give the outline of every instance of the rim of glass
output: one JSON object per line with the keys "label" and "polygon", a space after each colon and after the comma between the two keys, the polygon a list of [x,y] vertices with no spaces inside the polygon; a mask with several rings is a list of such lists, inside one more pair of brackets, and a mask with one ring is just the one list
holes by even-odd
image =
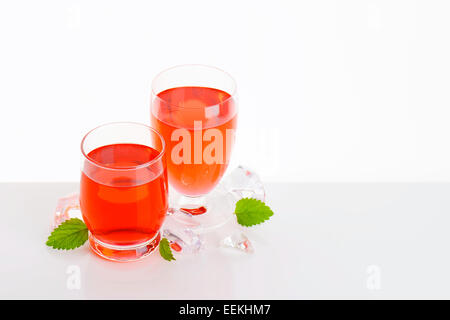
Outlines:
{"label": "rim of glass", "polygon": [[[81,147],[81,152],[85,159],[97,166],[105,169],[112,170],[122,171],[133,170],[144,168],[154,164],[162,158],[165,153],[166,149],[166,144],[164,139],[158,131],[151,127],[147,125],[141,123],[135,122],[121,121],[116,122],[111,122],[102,124],[88,131],[84,136],[81,142],[80,149]],[[161,142],[162,148],[157,157],[145,163],[134,166],[117,168],[118,167],[110,167],[103,164],[93,159],[86,154],[84,148],[84,144],[87,137],[96,130],[104,127],[113,125],[117,125],[119,124],[125,124],[144,127],[157,135]]]}
{"label": "rim of glass", "polygon": [[[231,96],[221,102],[221,104],[226,102],[236,96],[237,86],[235,79],[227,72],[217,67],[208,65],[200,64],[182,64],[167,68],[158,73],[152,80],[151,87],[152,95],[156,98],[162,101],[167,101],[161,98],[157,95],[161,92],[157,93],[155,91],[155,83],[160,76],[165,73],[171,70],[180,68],[185,67],[200,67],[205,68],[212,69],[221,73],[228,77],[231,81],[233,85],[232,92],[223,91]],[[193,107],[175,106],[175,108],[184,109],[199,109],[209,107],[217,104],[213,104],[205,106],[197,107]],[[168,88],[160,92],[167,90],[173,88]],[[172,87],[175,88],[177,87]]]}

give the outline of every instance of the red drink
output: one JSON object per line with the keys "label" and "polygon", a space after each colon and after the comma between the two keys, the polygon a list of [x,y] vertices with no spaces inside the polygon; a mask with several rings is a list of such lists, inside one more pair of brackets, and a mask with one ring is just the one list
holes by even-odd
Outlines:
{"label": "red drink", "polygon": [[[194,196],[206,194],[215,187],[227,168],[234,141],[234,132],[237,121],[237,111],[233,97],[224,91],[206,87],[177,87],[160,92],[154,100],[152,107],[152,126],[161,133],[166,142],[168,154],[167,164],[170,183],[177,191],[185,195]],[[208,161],[203,158],[205,154],[212,150],[210,144],[217,141],[218,134],[222,140],[218,145],[224,147],[218,155],[219,149],[214,150],[211,154],[220,161]],[[179,150],[179,144],[186,138],[182,139],[178,136],[172,136],[177,129],[185,129],[191,139],[186,148]],[[181,162],[177,161],[177,157],[190,160]],[[214,137],[209,133],[215,133]]]}
{"label": "red drink", "polygon": [[80,196],[80,203],[84,221],[90,231],[97,240],[110,245],[126,246],[140,244],[155,237],[163,222],[168,207],[167,180],[166,169],[162,163],[158,165],[146,165],[161,154],[154,149],[144,145],[128,143],[126,144],[114,144],[102,146],[91,151],[87,155],[81,177]]}

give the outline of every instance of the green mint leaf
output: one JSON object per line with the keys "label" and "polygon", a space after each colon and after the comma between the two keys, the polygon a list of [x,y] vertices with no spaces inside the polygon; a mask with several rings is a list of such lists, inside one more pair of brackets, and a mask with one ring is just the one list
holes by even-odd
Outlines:
{"label": "green mint leaf", "polygon": [[235,213],[239,224],[247,227],[255,225],[262,223],[267,220],[273,215],[273,211],[263,202],[259,200],[251,198],[244,198],[239,200],[236,204]]}
{"label": "green mint leaf", "polygon": [[83,221],[77,218],[73,218],[64,222],[55,229],[48,238],[46,245],[53,247],[54,249],[58,249],[68,250],[78,248],[86,242],[88,238],[88,230],[86,226]]}
{"label": "green mint leaf", "polygon": [[159,250],[161,257],[168,261],[175,260],[176,260],[173,255],[170,246],[168,239],[164,238],[163,237],[160,241],[159,246]]}

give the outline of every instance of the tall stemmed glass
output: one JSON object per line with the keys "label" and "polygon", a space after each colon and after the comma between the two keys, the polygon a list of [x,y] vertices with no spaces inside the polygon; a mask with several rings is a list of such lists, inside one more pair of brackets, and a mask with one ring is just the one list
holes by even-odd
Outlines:
{"label": "tall stemmed glass", "polygon": [[209,224],[217,224],[219,219],[212,209],[215,205],[209,201],[207,196],[219,182],[227,168],[233,147],[235,131],[237,122],[236,85],[232,77],[227,73],[214,67],[199,65],[183,65],[168,69],[157,75],[152,84],[151,119],[152,126],[162,134],[167,144],[167,163],[169,183],[182,196],[175,205],[180,211]]}

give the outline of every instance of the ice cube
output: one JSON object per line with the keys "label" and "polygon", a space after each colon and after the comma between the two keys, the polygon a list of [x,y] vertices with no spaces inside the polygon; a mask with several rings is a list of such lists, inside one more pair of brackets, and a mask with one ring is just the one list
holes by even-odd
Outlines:
{"label": "ice cube", "polygon": [[58,199],[57,203],[52,220],[51,227],[52,230],[59,226],[63,222],[72,218],[78,218],[82,220],[82,215],[80,210],[79,201],[79,196],[77,192],[72,194],[68,195]]}

